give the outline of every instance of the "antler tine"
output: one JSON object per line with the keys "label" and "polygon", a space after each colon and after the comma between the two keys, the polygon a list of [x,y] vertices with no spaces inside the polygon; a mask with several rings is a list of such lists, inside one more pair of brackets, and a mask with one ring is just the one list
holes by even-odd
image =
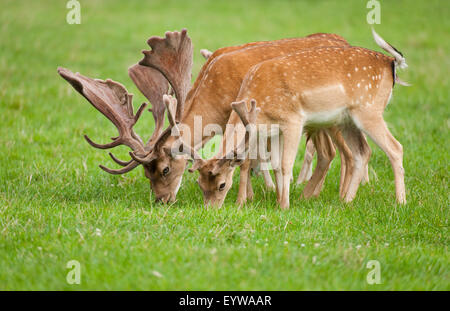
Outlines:
{"label": "antler tine", "polygon": [[[113,138],[113,142],[106,144],[98,144],[94,142],[86,135],[84,136],[86,140],[91,146],[101,149],[107,149],[115,147],[122,144],[131,148],[132,150],[141,154],[145,153],[144,147],[142,141],[132,128],[138,120],[147,105],[146,102],[142,104],[135,115],[133,113],[132,99],[133,95],[129,93],[123,85],[110,79],[105,80],[93,79],[60,67],[57,72],[67,81],[99,111],[113,123],[119,132],[119,137]],[[127,172],[139,165],[136,161],[124,162],[114,158],[112,159],[121,165],[128,163],[123,169],[117,170],[113,170],[103,167],[101,168],[112,174],[119,174]]]}
{"label": "antler tine", "polygon": [[155,126],[154,132],[153,133],[150,138],[147,142],[145,148],[147,152],[151,152],[155,144],[156,143],[163,132],[164,122],[164,116],[165,108],[164,105],[162,110],[161,111],[160,107],[153,109],[149,109],[149,110],[152,114],[154,120]]}
{"label": "antler tine", "polygon": [[256,103],[257,104],[255,99],[251,99],[250,104],[251,104],[251,108],[249,112],[249,120],[251,124],[257,123],[256,122],[257,116],[261,110],[259,107],[256,107]]}
{"label": "antler tine", "polygon": [[232,108],[239,116],[245,126],[256,122],[257,114],[261,111],[259,110],[261,109],[256,107],[256,100],[252,99],[250,103],[251,107],[248,111],[247,106],[245,101],[235,102],[232,103]]}
{"label": "antler tine", "polygon": [[75,74],[69,70],[64,68],[58,68],[58,73],[66,80],[82,95],[99,111],[115,125],[119,132],[119,136],[111,144],[100,145],[87,138],[88,142],[94,147],[103,149],[115,147],[120,144],[124,144],[135,150],[143,151],[143,145],[137,140],[132,128],[141,114],[147,104],[143,104],[138,110],[138,114],[133,115],[132,98],[132,94],[128,93],[125,87],[119,83],[109,79],[105,80],[93,79],[89,78],[78,73]]}
{"label": "antler tine", "polygon": [[100,168],[106,172],[115,175],[117,175],[126,173],[132,170],[138,166],[140,165],[140,163],[135,161],[132,161],[131,163],[124,167],[120,169],[110,169],[102,165],[99,165]]}
{"label": "antler tine", "polygon": [[167,109],[168,115],[168,119],[171,126],[172,127],[177,127],[176,115],[177,105],[177,99],[169,95],[163,95],[163,100],[165,105]]}
{"label": "antler tine", "polygon": [[187,34],[187,30],[185,28],[180,32],[166,32],[165,38],[157,37],[151,37],[147,42],[152,50],[143,50],[144,58],[138,63],[141,65],[151,67],[160,71],[170,83],[179,102],[176,114],[176,120],[180,121],[183,111],[184,103],[190,86],[191,76],[191,72],[193,61],[193,48],[191,40]]}
{"label": "antler tine", "polygon": [[123,161],[117,158],[110,152],[109,153],[109,154],[113,161],[122,166],[126,166],[130,164],[132,161],[133,163],[133,159],[132,159],[128,161]]}
{"label": "antler tine", "polygon": [[102,149],[109,149],[118,146],[122,144],[122,143],[117,137],[113,142],[106,144],[98,144],[94,142],[86,135],[84,135],[85,140],[92,146],[95,148]]}
{"label": "antler tine", "polygon": [[[151,137],[148,141],[145,147],[145,152],[143,156],[139,155],[134,152],[130,152],[130,156],[131,156],[133,160],[137,161],[143,164],[147,164],[154,160],[156,157],[153,151],[157,143],[164,140],[170,133],[170,128],[163,132],[164,120],[164,114],[165,108],[161,109],[161,106],[155,106],[155,109],[148,109],[152,114],[155,121],[155,129]],[[164,103],[162,107],[165,107]]]}
{"label": "antler tine", "polygon": [[136,124],[139,119],[141,116],[143,112],[148,105],[148,103],[144,103],[146,102],[142,103],[140,107],[138,109],[134,117],[134,123]]}

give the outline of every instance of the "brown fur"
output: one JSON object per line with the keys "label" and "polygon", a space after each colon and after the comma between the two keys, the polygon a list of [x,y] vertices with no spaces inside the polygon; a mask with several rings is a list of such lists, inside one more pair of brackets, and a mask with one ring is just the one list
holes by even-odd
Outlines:
{"label": "brown fur", "polygon": [[[219,124],[224,132],[231,110],[230,103],[235,100],[244,77],[251,66],[265,60],[281,55],[285,55],[302,49],[339,44],[343,44],[341,40],[335,40],[336,35],[329,39],[324,34],[317,37],[286,39],[270,42],[259,42],[233,47],[224,48],[216,51],[207,60],[193,86],[187,95],[183,114],[180,121],[194,133],[194,116],[202,116],[204,127],[208,124]],[[156,157],[155,162],[165,162],[176,180],[181,179],[184,170],[181,165],[174,169],[176,162],[181,160],[162,155],[162,157]],[[197,148],[209,140],[212,136],[202,136],[196,137],[192,135],[188,144]],[[177,138],[171,137],[160,143],[164,146],[170,148]],[[162,176],[160,171],[151,181],[152,185],[159,183],[158,176]],[[145,59],[140,63],[145,66]],[[174,189],[168,189],[173,194]]]}

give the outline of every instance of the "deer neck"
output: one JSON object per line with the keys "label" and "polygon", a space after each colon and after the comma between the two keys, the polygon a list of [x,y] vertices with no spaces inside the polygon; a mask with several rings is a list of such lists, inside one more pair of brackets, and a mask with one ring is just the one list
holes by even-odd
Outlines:
{"label": "deer neck", "polygon": [[224,133],[225,128],[231,108],[231,100],[228,109],[224,109],[223,100],[219,94],[223,92],[220,90],[212,90],[209,88],[201,88],[203,89],[194,95],[189,97],[186,103],[187,109],[185,109],[181,122],[186,130],[190,130],[190,137],[185,136],[185,142],[190,144],[193,147],[199,148],[200,147],[216,134]]}

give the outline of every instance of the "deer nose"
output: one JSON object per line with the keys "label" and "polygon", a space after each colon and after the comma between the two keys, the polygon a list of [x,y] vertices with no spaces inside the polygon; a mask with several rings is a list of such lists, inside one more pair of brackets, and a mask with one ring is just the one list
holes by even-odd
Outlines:
{"label": "deer nose", "polygon": [[218,203],[217,201],[212,199],[207,199],[209,200],[204,200],[204,205],[207,209],[210,208],[217,208],[219,204]]}
{"label": "deer nose", "polygon": [[158,196],[155,201],[158,203],[161,203],[165,204],[169,201],[170,197],[170,194],[163,194],[165,195]]}

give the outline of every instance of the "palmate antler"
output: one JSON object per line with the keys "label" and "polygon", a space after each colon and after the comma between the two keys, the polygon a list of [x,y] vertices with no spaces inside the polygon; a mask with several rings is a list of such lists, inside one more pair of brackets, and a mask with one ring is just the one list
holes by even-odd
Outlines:
{"label": "palmate antler", "polygon": [[191,40],[187,34],[187,30],[185,28],[180,32],[166,32],[165,38],[157,37],[150,37],[147,42],[152,49],[143,51],[144,57],[138,64],[153,68],[161,72],[171,85],[178,101],[176,116],[176,120],[180,121],[183,111],[185,99],[190,88],[191,74],[193,59],[193,48]]}
{"label": "palmate antler", "polygon": [[[129,147],[137,153],[142,154],[146,153],[142,141],[137,134],[135,134],[132,128],[139,118],[147,105],[146,103],[142,104],[134,116],[133,112],[132,99],[133,95],[127,92],[126,88],[122,84],[108,79],[104,81],[91,79],[78,73],[74,73],[67,69],[59,67],[57,72],[66,80],[82,95],[99,111],[109,119],[116,127],[120,136],[112,138],[113,142],[106,144],[98,144],[94,142],[86,135],[84,136],[88,143],[96,148],[103,149],[109,149],[121,145],[125,145]],[[125,166],[119,170],[113,170],[100,165],[102,169],[112,174],[122,174],[130,171],[140,164],[134,161],[128,162],[121,161],[111,155],[114,161]]]}
{"label": "palmate antler", "polygon": [[163,75],[158,71],[152,68],[136,64],[128,69],[129,75],[135,84],[145,97],[152,103],[152,108],[148,110],[152,112],[155,123],[155,129],[152,135],[148,141],[145,148],[147,151],[151,151],[158,140],[163,131],[165,106],[162,99],[163,95],[167,93],[169,88],[169,84]]}
{"label": "palmate antler", "polygon": [[168,93],[170,84],[180,103],[184,103],[190,84],[190,79],[192,64],[192,45],[185,29],[181,32],[167,32],[165,38],[152,37],[148,41],[153,50],[148,52],[151,56],[145,66],[137,64],[129,68],[129,75],[138,88],[152,104],[151,112],[155,121],[155,129],[150,139],[144,145],[141,139],[132,129],[148,103],[143,103],[134,116],[133,112],[132,99],[133,95],[129,93],[123,85],[110,79],[104,80],[92,79],[64,68],[58,68],[58,73],[66,80],[98,110],[104,115],[115,125],[119,132],[119,136],[114,138],[112,143],[102,145],[95,143],[85,134],[85,137],[89,144],[96,148],[107,149],[122,145],[126,145],[132,149],[131,160],[123,161],[117,158],[112,153],[108,153],[113,160],[124,168],[115,170],[99,165],[105,171],[112,174],[122,174],[130,171],[141,164],[147,164],[154,160],[156,156],[154,151],[159,143],[169,136],[174,125],[181,117],[183,104],[177,105],[176,101],[170,105],[169,114],[169,120],[171,124],[167,129],[163,131],[164,121],[164,115],[166,108],[163,99],[163,95]]}
{"label": "palmate antler", "polygon": [[[155,142],[161,135],[164,119],[164,112],[165,108],[162,102],[162,96],[168,89],[168,84],[164,77],[157,71],[147,67],[136,65],[129,69],[129,74],[137,86],[152,103],[153,108],[152,111],[155,122],[155,130],[151,138],[145,146],[140,137],[134,132],[132,128],[136,123],[147,105],[147,102],[142,104],[135,115],[133,115],[132,96],[123,85],[109,79],[105,81],[96,79],[92,79],[64,68],[58,68],[58,73],[66,80],[81,94],[99,111],[104,115],[115,125],[119,132],[119,136],[114,138],[112,143],[102,145],[94,142],[86,135],[84,137],[91,146],[101,149],[108,149],[121,145],[125,145],[129,147],[137,154],[143,156],[152,150]],[[122,174],[130,171],[141,164],[141,163],[133,159],[126,161],[119,160],[112,153],[108,153],[114,161],[124,167],[121,169],[110,169],[102,165],[99,166],[105,171],[112,174]]]}
{"label": "palmate antler", "polygon": [[[187,34],[187,30],[184,29],[180,32],[166,32],[165,38],[157,37],[151,37],[147,42],[153,50],[143,50],[144,58],[139,62],[139,66],[151,69],[157,71],[165,77],[171,86],[176,98],[166,97],[160,99],[167,107],[170,126],[163,132],[159,135],[158,139],[154,141],[154,147],[159,143],[165,142],[163,141],[172,134],[176,135],[180,133],[175,126],[181,119],[187,94],[190,88],[191,73],[193,58],[193,48],[191,40]],[[151,148],[144,157],[135,152],[130,154],[134,160],[144,164],[149,163],[155,159],[154,148]]]}

